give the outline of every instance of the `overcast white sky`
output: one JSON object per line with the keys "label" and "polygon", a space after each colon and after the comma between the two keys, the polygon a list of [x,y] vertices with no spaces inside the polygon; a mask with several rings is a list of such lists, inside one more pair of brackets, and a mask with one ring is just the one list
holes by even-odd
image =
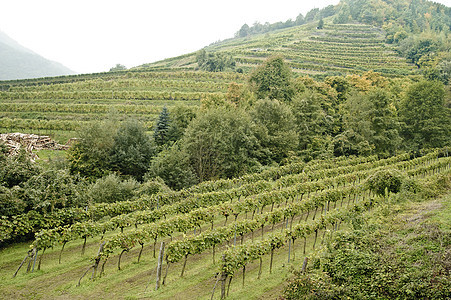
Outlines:
{"label": "overcast white sky", "polygon": [[[107,71],[118,62],[130,67],[198,50],[216,41],[232,37],[244,23],[251,25],[256,21],[271,23],[295,18],[300,13],[306,14],[311,8],[322,8],[330,4],[337,4],[340,0],[317,0],[313,1],[293,0],[231,0],[225,1],[191,0],[129,0],[125,1],[107,0],[0,0],[0,30],[24,46],[49,59],[60,62],[76,72],[85,73]],[[450,6],[451,0],[439,0],[440,2]]]}

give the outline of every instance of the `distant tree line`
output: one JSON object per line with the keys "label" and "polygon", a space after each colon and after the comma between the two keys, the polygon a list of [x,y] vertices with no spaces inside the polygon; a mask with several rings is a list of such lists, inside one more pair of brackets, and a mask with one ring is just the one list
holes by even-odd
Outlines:
{"label": "distant tree line", "polygon": [[198,51],[196,55],[196,61],[198,65],[199,69],[206,71],[213,72],[220,72],[230,70],[235,70],[236,62],[230,54],[222,53],[207,52],[203,49]]}
{"label": "distant tree line", "polygon": [[272,23],[267,22],[263,24],[256,22],[251,26],[245,24],[235,33],[235,37],[244,37],[257,34],[266,33],[272,31],[291,27],[305,24],[310,22],[317,21],[335,14],[335,8],[332,4],[322,9],[315,8],[311,10],[304,16],[302,13],[298,15],[294,21],[290,19],[284,22],[280,22]]}

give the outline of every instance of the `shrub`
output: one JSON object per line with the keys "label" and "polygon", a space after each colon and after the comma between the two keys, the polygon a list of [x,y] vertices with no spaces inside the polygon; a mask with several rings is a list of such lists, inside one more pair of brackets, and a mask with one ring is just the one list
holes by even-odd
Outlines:
{"label": "shrub", "polygon": [[399,171],[391,169],[383,170],[377,172],[368,178],[366,183],[367,187],[375,193],[381,196],[385,196],[386,192],[396,193],[400,191],[402,184],[404,180],[404,177]]}
{"label": "shrub", "polygon": [[1,186],[0,187],[0,215],[10,217],[8,216],[12,216],[20,214],[24,212],[26,207],[26,204],[15,194],[13,189],[9,189],[5,187]]}
{"label": "shrub", "polygon": [[139,185],[137,181],[133,179],[130,179],[122,181],[120,177],[114,174],[111,174],[99,179],[93,184],[92,184],[87,193],[89,198],[92,202],[99,203],[105,202],[110,203],[121,201],[129,200],[133,197],[136,190]]}
{"label": "shrub", "polygon": [[149,179],[142,183],[138,189],[138,195],[151,195],[156,194],[160,192],[167,192],[171,190],[165,183],[164,180],[159,177],[157,177]]}
{"label": "shrub", "polygon": [[179,147],[178,144],[174,144],[172,147],[162,150],[153,160],[149,169],[149,172],[146,174],[145,179],[156,178],[162,179],[166,185],[175,190],[186,188],[198,182],[193,170],[189,163],[189,155]]}

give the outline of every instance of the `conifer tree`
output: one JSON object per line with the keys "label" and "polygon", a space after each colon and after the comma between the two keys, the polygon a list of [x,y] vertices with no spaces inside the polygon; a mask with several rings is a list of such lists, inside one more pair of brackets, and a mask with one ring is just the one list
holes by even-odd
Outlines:
{"label": "conifer tree", "polygon": [[156,125],[154,129],[154,135],[153,135],[155,143],[157,146],[161,146],[168,142],[169,138],[170,121],[169,112],[166,106],[164,106],[160,114],[159,115]]}

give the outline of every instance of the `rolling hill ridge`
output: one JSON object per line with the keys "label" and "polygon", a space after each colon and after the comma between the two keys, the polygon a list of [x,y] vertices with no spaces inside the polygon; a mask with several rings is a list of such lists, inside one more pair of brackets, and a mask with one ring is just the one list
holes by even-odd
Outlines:
{"label": "rolling hill ridge", "polygon": [[61,64],[53,61],[48,60],[43,57],[24,47],[9,37],[4,33],[0,31],[0,80],[8,80],[56,76],[76,74],[76,73]]}

